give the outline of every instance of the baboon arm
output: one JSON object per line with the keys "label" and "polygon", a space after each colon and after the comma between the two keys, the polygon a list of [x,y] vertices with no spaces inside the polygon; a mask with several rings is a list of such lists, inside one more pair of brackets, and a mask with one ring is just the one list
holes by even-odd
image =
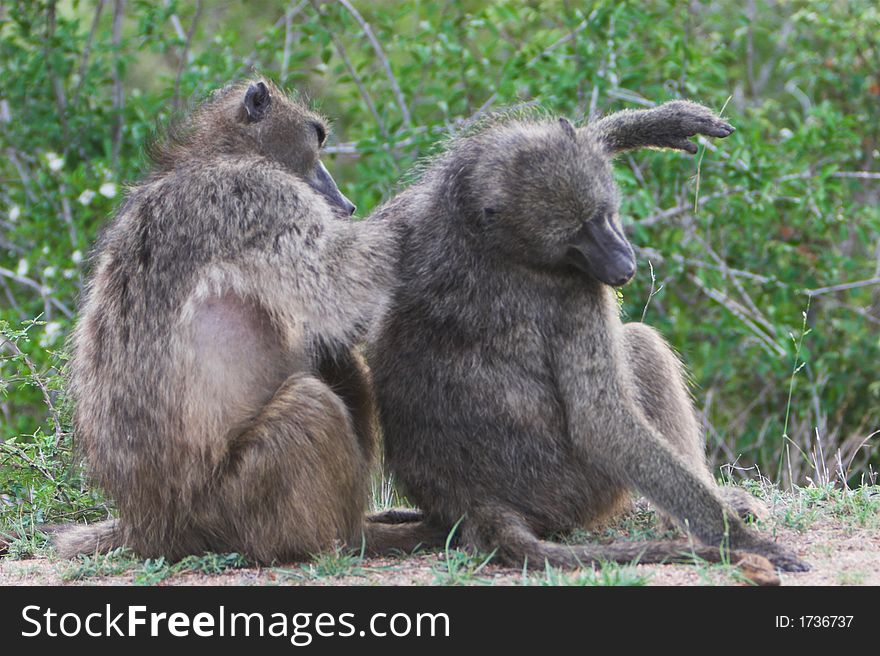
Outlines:
{"label": "baboon arm", "polygon": [[[712,546],[718,546],[726,543],[729,549],[752,552],[766,557],[779,568],[788,571],[805,571],[808,566],[783,548],[748,529],[736,513],[724,503],[716,487],[692,469],[647,421],[637,415],[626,413],[629,417],[621,418],[609,436],[607,427],[602,431],[593,430],[578,436],[588,458],[603,460],[609,471],[614,471],[629,485],[679,521],[703,543]],[[605,436],[605,442],[597,444],[597,435]],[[587,420],[582,425],[589,425]]]}
{"label": "baboon arm", "polygon": [[337,353],[322,353],[318,363],[318,375],[345,404],[351,416],[354,430],[367,461],[372,461],[376,449],[377,431],[374,400],[369,371],[362,355],[352,350],[343,350]]}
{"label": "baboon arm", "polygon": [[601,142],[610,154],[641,148],[669,148],[681,150],[694,154],[699,148],[687,138],[700,134],[722,138],[729,136],[735,130],[730,124],[719,118],[710,109],[688,101],[671,101],[651,109],[639,110],[624,110],[610,115],[581,129],[586,131]]}
{"label": "baboon arm", "polygon": [[675,518],[705,544],[716,545],[721,543],[727,532],[732,538],[745,529],[740,519],[727,509],[713,484],[709,482],[678,454],[647,421],[625,421],[612,449],[605,447],[607,456],[615,460],[611,468],[619,472],[628,484]]}

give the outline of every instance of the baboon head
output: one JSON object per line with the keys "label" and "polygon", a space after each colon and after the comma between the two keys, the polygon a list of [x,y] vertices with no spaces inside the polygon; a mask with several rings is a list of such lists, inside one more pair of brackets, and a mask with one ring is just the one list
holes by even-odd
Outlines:
{"label": "baboon head", "polygon": [[607,285],[618,286],[628,283],[635,273],[636,264],[633,250],[623,233],[618,215],[619,197],[612,175],[609,153],[585,128],[577,129],[566,119],[537,123],[513,123],[499,130],[489,130],[490,141],[479,149],[471,183],[474,199],[479,199],[482,225],[492,246],[531,265],[547,268],[576,270]]}
{"label": "baboon head", "polygon": [[340,191],[319,157],[330,129],[325,119],[265,80],[255,80],[225,87],[216,92],[183,123],[172,127],[168,143],[151,147],[151,157],[162,167],[169,168],[188,158],[202,158],[213,153],[227,155],[259,155],[280,164],[305,181],[326,198],[332,207],[350,217],[356,208]]}

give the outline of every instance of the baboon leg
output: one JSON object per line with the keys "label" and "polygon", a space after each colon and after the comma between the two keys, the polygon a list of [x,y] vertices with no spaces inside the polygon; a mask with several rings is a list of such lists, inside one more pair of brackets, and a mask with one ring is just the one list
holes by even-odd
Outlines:
{"label": "baboon leg", "polygon": [[[685,381],[685,375],[680,361],[658,332],[643,323],[630,323],[623,325],[628,362],[638,391],[638,400],[648,420],[680,455],[695,465],[695,471],[706,474],[708,479],[714,482],[706,461],[704,445],[699,425]],[[721,496],[739,516],[761,518],[767,515],[766,507],[746,491],[736,487],[720,487]],[[671,527],[675,524],[669,517],[661,513],[661,522]]]}
{"label": "baboon leg", "polygon": [[361,518],[367,490],[368,467],[344,404],[323,382],[306,374],[294,374],[283,383],[249,429],[231,441],[228,454],[217,484],[204,496],[209,515],[195,518],[194,527],[203,527],[219,538],[223,549],[240,552],[260,563],[304,558],[342,543],[355,542],[360,536]]}
{"label": "baboon leg", "polygon": [[513,510],[500,506],[484,506],[468,514],[462,525],[462,546],[486,553],[494,553],[499,560],[505,564],[517,567],[527,566],[542,568],[546,564],[562,568],[573,568],[606,562],[651,564],[656,563],[692,563],[696,560],[710,562],[735,561],[741,558],[742,554],[723,551],[717,547],[709,547],[682,540],[645,541],[641,542],[620,542],[604,545],[566,545],[540,539],[523,517]]}
{"label": "baboon leg", "polygon": [[672,350],[654,329],[642,323],[626,323],[624,330],[627,359],[638,393],[638,401],[647,418],[679,455],[695,465],[697,470],[709,474],[699,426],[686,385],[682,365]]}

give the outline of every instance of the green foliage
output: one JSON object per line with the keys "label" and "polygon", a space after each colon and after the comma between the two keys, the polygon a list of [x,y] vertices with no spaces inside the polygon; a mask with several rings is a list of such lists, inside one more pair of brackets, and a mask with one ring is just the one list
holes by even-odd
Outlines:
{"label": "green foliage", "polygon": [[880,179],[853,173],[880,170],[880,52],[876,44],[880,13],[872,0],[798,0],[789,3],[683,2],[516,0],[400,3],[391,1],[340,3],[221,3],[18,0],[0,8],[0,181],[0,318],[3,328],[0,392],[0,518],[31,523],[101,507],[71,459],[67,414],[60,393],[64,338],[71,328],[90,246],[129,184],[145,172],[144,147],[155,131],[193,98],[255,70],[308,97],[336,122],[327,162],[343,191],[366,213],[404,184],[417,161],[476,118],[498,108],[527,104],[583,120],[616,110],[687,96],[721,110],[739,130],[729,139],[704,145],[698,160],[676,153],[635,153],[618,159],[625,222],[639,250],[643,271],[622,296],[625,315],[655,324],[681,353],[698,385],[694,394],[706,420],[712,459],[776,476],[785,443],[796,445],[781,473],[784,481],[861,480],[879,438],[867,436],[880,425],[880,284],[821,292],[811,298],[806,339],[798,340],[809,291],[877,277],[880,240]]}

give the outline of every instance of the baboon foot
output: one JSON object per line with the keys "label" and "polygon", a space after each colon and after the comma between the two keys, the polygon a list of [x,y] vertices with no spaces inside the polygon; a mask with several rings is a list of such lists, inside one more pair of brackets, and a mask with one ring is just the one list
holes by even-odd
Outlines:
{"label": "baboon foot", "polygon": [[763,542],[762,544],[745,547],[741,550],[757,554],[766,558],[780,571],[789,572],[805,572],[810,570],[810,565],[795,555],[792,551],[773,542]]}
{"label": "baboon foot", "polygon": [[725,502],[744,520],[766,520],[769,516],[769,509],[763,502],[752,495],[744,489],[732,486],[725,486],[720,488],[721,495]]}

